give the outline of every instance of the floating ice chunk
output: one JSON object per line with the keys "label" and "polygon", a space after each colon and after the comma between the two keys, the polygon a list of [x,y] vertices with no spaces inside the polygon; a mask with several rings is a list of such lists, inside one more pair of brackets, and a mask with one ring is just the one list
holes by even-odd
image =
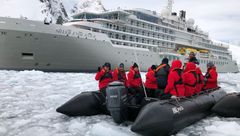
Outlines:
{"label": "floating ice chunk", "polygon": [[206,126],[205,128],[209,136],[239,136],[240,132],[240,125],[238,123],[234,122],[218,121],[214,121],[211,126]]}
{"label": "floating ice chunk", "polygon": [[4,127],[0,126],[0,135],[2,136],[6,134],[7,133],[7,129]]}

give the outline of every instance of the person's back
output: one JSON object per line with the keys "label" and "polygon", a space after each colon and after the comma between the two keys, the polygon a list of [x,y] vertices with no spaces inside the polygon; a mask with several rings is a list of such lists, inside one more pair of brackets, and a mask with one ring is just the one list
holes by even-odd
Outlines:
{"label": "person's back", "polygon": [[167,85],[168,76],[170,67],[168,63],[168,59],[166,58],[165,57],[162,61],[162,64],[161,64],[157,67],[155,77],[156,75],[157,81],[158,89],[165,89],[165,88]]}
{"label": "person's back", "polygon": [[181,68],[182,66],[182,62],[180,60],[176,60],[172,62],[172,66],[171,66],[169,75],[168,76],[168,82],[164,92],[166,94],[170,94],[170,96],[173,96],[180,97],[184,96],[185,90],[182,80],[182,72]]}
{"label": "person's back", "polygon": [[196,66],[193,62],[189,62],[189,64],[188,62],[184,71],[183,77],[183,81],[185,88],[185,96],[191,96],[195,93],[196,93],[197,76],[196,70]]}
{"label": "person's back", "polygon": [[211,62],[207,64],[207,68],[208,68],[207,72],[204,78],[205,86],[204,85],[204,90],[211,89],[213,89],[218,88],[218,84],[217,77],[218,79],[218,74],[216,70],[216,68],[212,62]]}

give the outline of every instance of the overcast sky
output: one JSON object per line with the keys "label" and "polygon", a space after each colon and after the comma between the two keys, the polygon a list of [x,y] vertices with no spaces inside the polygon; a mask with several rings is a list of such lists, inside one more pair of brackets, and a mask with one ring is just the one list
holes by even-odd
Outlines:
{"label": "overcast sky", "polygon": [[[174,0],[174,11],[178,12],[183,9],[187,11],[187,18],[194,18],[196,23],[199,27],[205,31],[209,32],[211,38],[222,41],[228,42],[240,43],[240,0]],[[167,4],[167,0],[101,0],[106,9],[116,9],[117,7],[126,8],[143,8],[160,12]]]}

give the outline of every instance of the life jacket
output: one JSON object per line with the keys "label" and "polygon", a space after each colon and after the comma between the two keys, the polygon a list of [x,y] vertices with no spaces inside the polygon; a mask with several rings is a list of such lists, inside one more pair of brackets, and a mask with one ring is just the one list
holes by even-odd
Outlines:
{"label": "life jacket", "polygon": [[201,74],[197,74],[197,84],[202,84],[202,82],[203,82],[201,78]]}
{"label": "life jacket", "polygon": [[[121,71],[120,73],[118,68],[116,69],[118,78],[118,80],[122,81],[120,80],[125,80],[123,76],[122,77],[122,73]],[[124,70],[123,72],[125,72]]]}
{"label": "life jacket", "polygon": [[181,69],[175,69],[172,71],[176,71],[179,77],[179,80],[174,83],[174,87],[176,91],[177,95],[178,96],[179,96],[179,92],[177,88],[177,85],[183,85],[183,83],[182,76],[181,76],[183,72]]}
{"label": "life jacket", "polygon": [[128,74],[128,78],[127,83],[128,81],[127,85],[130,87],[141,87],[142,83],[142,81],[141,77],[140,72],[137,72],[135,71],[131,68]]}
{"label": "life jacket", "polygon": [[134,74],[134,79],[141,78],[141,77],[140,73],[136,72],[133,70]]}
{"label": "life jacket", "polygon": [[106,72],[100,79],[100,82],[105,79],[110,78],[112,79],[113,77],[111,73],[110,72]]}
{"label": "life jacket", "polygon": [[168,76],[170,67],[168,67],[170,66],[166,64],[162,64],[158,66],[156,70],[156,74],[155,75],[157,79],[157,84],[159,89],[163,89],[166,88],[167,84]]}
{"label": "life jacket", "polygon": [[159,65],[156,70],[157,73],[158,71],[166,66],[166,64],[161,64],[163,65]]}
{"label": "life jacket", "polygon": [[186,83],[184,84],[191,87],[196,87],[197,83],[199,83],[199,78],[200,80],[199,76],[201,75],[197,76],[199,75],[195,72],[197,71],[191,71],[187,72],[193,74],[196,80],[194,84],[190,84]]}

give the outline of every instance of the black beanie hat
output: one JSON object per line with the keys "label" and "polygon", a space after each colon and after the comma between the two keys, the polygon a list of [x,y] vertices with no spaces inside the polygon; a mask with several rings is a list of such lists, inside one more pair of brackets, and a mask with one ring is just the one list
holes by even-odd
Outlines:
{"label": "black beanie hat", "polygon": [[168,58],[163,58],[162,63],[164,64],[168,64],[169,62]]}
{"label": "black beanie hat", "polygon": [[207,65],[207,67],[213,67],[214,65],[214,63],[212,62],[208,62]]}
{"label": "black beanie hat", "polygon": [[135,62],[132,67],[134,67],[132,68],[138,67],[138,66]]}
{"label": "black beanie hat", "polygon": [[122,63],[120,63],[119,66],[119,68],[124,68],[124,64]]}
{"label": "black beanie hat", "polygon": [[107,62],[102,66],[109,67],[111,70],[111,64],[108,62]]}
{"label": "black beanie hat", "polygon": [[152,70],[156,70],[156,65],[152,65],[151,68]]}

